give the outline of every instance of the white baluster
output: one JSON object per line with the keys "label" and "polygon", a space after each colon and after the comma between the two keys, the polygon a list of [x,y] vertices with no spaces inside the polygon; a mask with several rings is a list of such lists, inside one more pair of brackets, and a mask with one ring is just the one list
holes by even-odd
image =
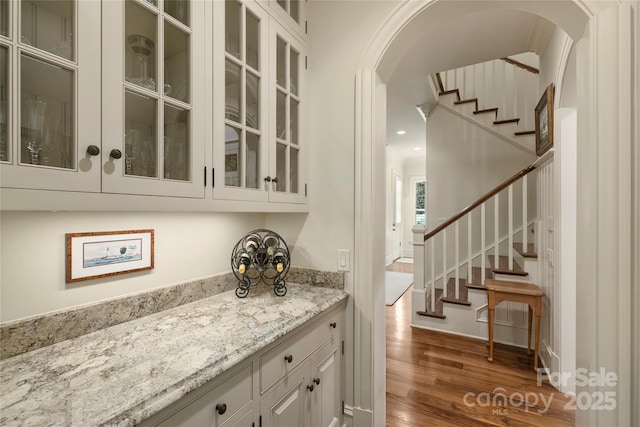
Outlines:
{"label": "white baluster", "polygon": [[447,237],[446,228],[442,231],[443,239],[443,270],[442,274],[443,286],[443,294],[446,298],[447,296],[447,285],[446,281],[447,277],[447,262],[446,264],[447,253],[446,248],[447,250]]}
{"label": "white baluster", "polygon": [[467,215],[468,221],[467,228],[468,226],[467,241],[467,284],[470,283],[472,276],[472,212]]}
{"label": "white baluster", "polygon": [[431,238],[431,250],[430,254],[431,276],[431,312],[435,312],[435,284],[436,286],[435,279],[435,236]]}
{"label": "white baluster", "polygon": [[508,228],[509,226],[508,235],[508,266],[509,270],[513,270],[513,183],[508,188]]}
{"label": "white baluster", "polygon": [[459,221],[456,221],[455,226],[455,286],[454,290],[455,300],[459,299]]}
{"label": "white baluster", "polygon": [[498,268],[499,264],[499,194],[496,194],[494,200],[494,253],[495,257],[494,264],[494,268]]}
{"label": "white baluster", "polygon": [[522,237],[523,251],[527,251],[528,243],[528,232],[527,228],[528,220],[528,214],[527,210],[528,208],[527,204],[528,190],[528,175],[525,175],[522,180]]}
{"label": "white baluster", "polygon": [[479,284],[484,285],[486,273],[485,274],[486,262],[486,204],[482,202],[481,209],[481,283]]}

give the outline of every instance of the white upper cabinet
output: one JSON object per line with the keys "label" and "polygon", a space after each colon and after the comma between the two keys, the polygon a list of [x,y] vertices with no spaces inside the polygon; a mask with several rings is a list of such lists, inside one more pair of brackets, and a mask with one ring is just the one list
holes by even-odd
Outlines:
{"label": "white upper cabinet", "polygon": [[215,170],[214,198],[241,200],[298,203],[306,202],[305,184],[304,115],[302,111],[305,85],[304,46],[254,1],[229,0],[224,2],[214,2],[213,67],[213,159]]}
{"label": "white upper cabinet", "polygon": [[0,7],[0,180],[1,187],[96,192],[100,191],[100,103],[100,31],[95,18],[100,16],[100,3],[96,1],[13,1],[1,0]]}
{"label": "white upper cabinet", "polygon": [[307,29],[306,10],[306,0],[259,0],[263,3],[267,4],[269,8],[277,18],[277,20],[302,38],[306,38]]}
{"label": "white upper cabinet", "polygon": [[150,0],[103,1],[102,11],[103,27],[103,139],[103,192],[204,198],[204,168],[205,164],[204,117],[205,92],[201,86],[204,81],[204,1],[167,0],[158,2]]}
{"label": "white upper cabinet", "polygon": [[[0,188],[3,198],[2,209],[119,209],[152,210],[306,211],[305,80],[305,39],[292,23],[303,23],[304,3],[291,0],[273,2],[250,0],[205,1],[193,0],[0,0]],[[82,198],[94,192],[91,201]],[[130,196],[156,196],[146,199]]]}

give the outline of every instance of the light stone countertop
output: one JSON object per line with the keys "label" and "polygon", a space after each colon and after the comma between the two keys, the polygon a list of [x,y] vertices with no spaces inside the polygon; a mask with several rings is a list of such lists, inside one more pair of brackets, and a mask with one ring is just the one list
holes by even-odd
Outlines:
{"label": "light stone countertop", "polygon": [[276,297],[270,286],[253,287],[247,298],[239,299],[230,291],[127,322],[0,361],[0,426],[31,426],[54,425],[82,426],[105,425],[132,426],[179,399],[309,320],[347,298],[348,294],[342,290],[306,285],[288,284],[285,297]]}

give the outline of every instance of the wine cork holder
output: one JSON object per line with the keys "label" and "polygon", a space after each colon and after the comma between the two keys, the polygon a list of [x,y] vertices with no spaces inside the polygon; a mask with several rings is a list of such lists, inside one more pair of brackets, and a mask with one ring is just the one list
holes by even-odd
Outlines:
{"label": "wine cork holder", "polygon": [[248,295],[251,288],[261,282],[274,287],[274,293],[278,296],[284,296],[287,292],[285,279],[290,267],[290,253],[284,240],[275,232],[264,229],[257,229],[248,233],[239,240],[232,251],[231,264],[232,270],[238,281],[238,286],[235,292],[239,298],[244,298]]}

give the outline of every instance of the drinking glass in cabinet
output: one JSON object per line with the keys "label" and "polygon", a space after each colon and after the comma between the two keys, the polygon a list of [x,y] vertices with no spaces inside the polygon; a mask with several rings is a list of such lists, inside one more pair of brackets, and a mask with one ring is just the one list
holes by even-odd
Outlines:
{"label": "drinking glass in cabinet", "polygon": [[189,68],[190,61],[189,54],[189,36],[184,32],[175,26],[165,22],[164,29],[165,38],[164,53],[164,94],[180,101],[189,102],[190,89],[189,86],[189,77],[190,73]]}
{"label": "drinking glass in cabinet", "polygon": [[189,0],[165,0],[164,4],[165,8],[165,12],[170,15],[184,24],[188,26],[189,24]]}
{"label": "drinking glass in cabinet", "polygon": [[125,6],[125,79],[130,82],[147,89],[154,91],[156,90],[156,55],[155,46],[157,22],[156,16],[151,13],[150,11],[131,1],[126,1]]}
{"label": "drinking glass in cabinet", "polygon": [[20,38],[21,43],[52,53],[68,60],[74,60],[73,44],[75,5],[74,0],[58,0],[54,1],[46,0],[22,0],[21,5],[21,23],[20,27],[21,31]]}
{"label": "drinking glass in cabinet", "polygon": [[225,52],[236,58],[240,59],[241,55],[240,39],[241,25],[241,4],[236,1],[225,1]]}
{"label": "drinking glass in cabinet", "polygon": [[21,144],[20,149],[20,163],[70,169],[74,167],[74,102],[73,91],[75,78],[74,72],[61,67],[23,54],[20,58],[20,82],[21,86],[20,111]]}
{"label": "drinking glass in cabinet", "polygon": [[164,170],[163,175],[165,179],[185,181],[190,181],[190,176],[189,161],[190,156],[189,127],[189,111],[174,107],[169,105],[165,105],[164,110]]}
{"label": "drinking glass in cabinet", "polygon": [[147,177],[157,177],[157,129],[156,120],[157,104],[156,100],[127,91],[125,93],[125,126],[126,130],[125,137],[125,174],[129,175]]}

